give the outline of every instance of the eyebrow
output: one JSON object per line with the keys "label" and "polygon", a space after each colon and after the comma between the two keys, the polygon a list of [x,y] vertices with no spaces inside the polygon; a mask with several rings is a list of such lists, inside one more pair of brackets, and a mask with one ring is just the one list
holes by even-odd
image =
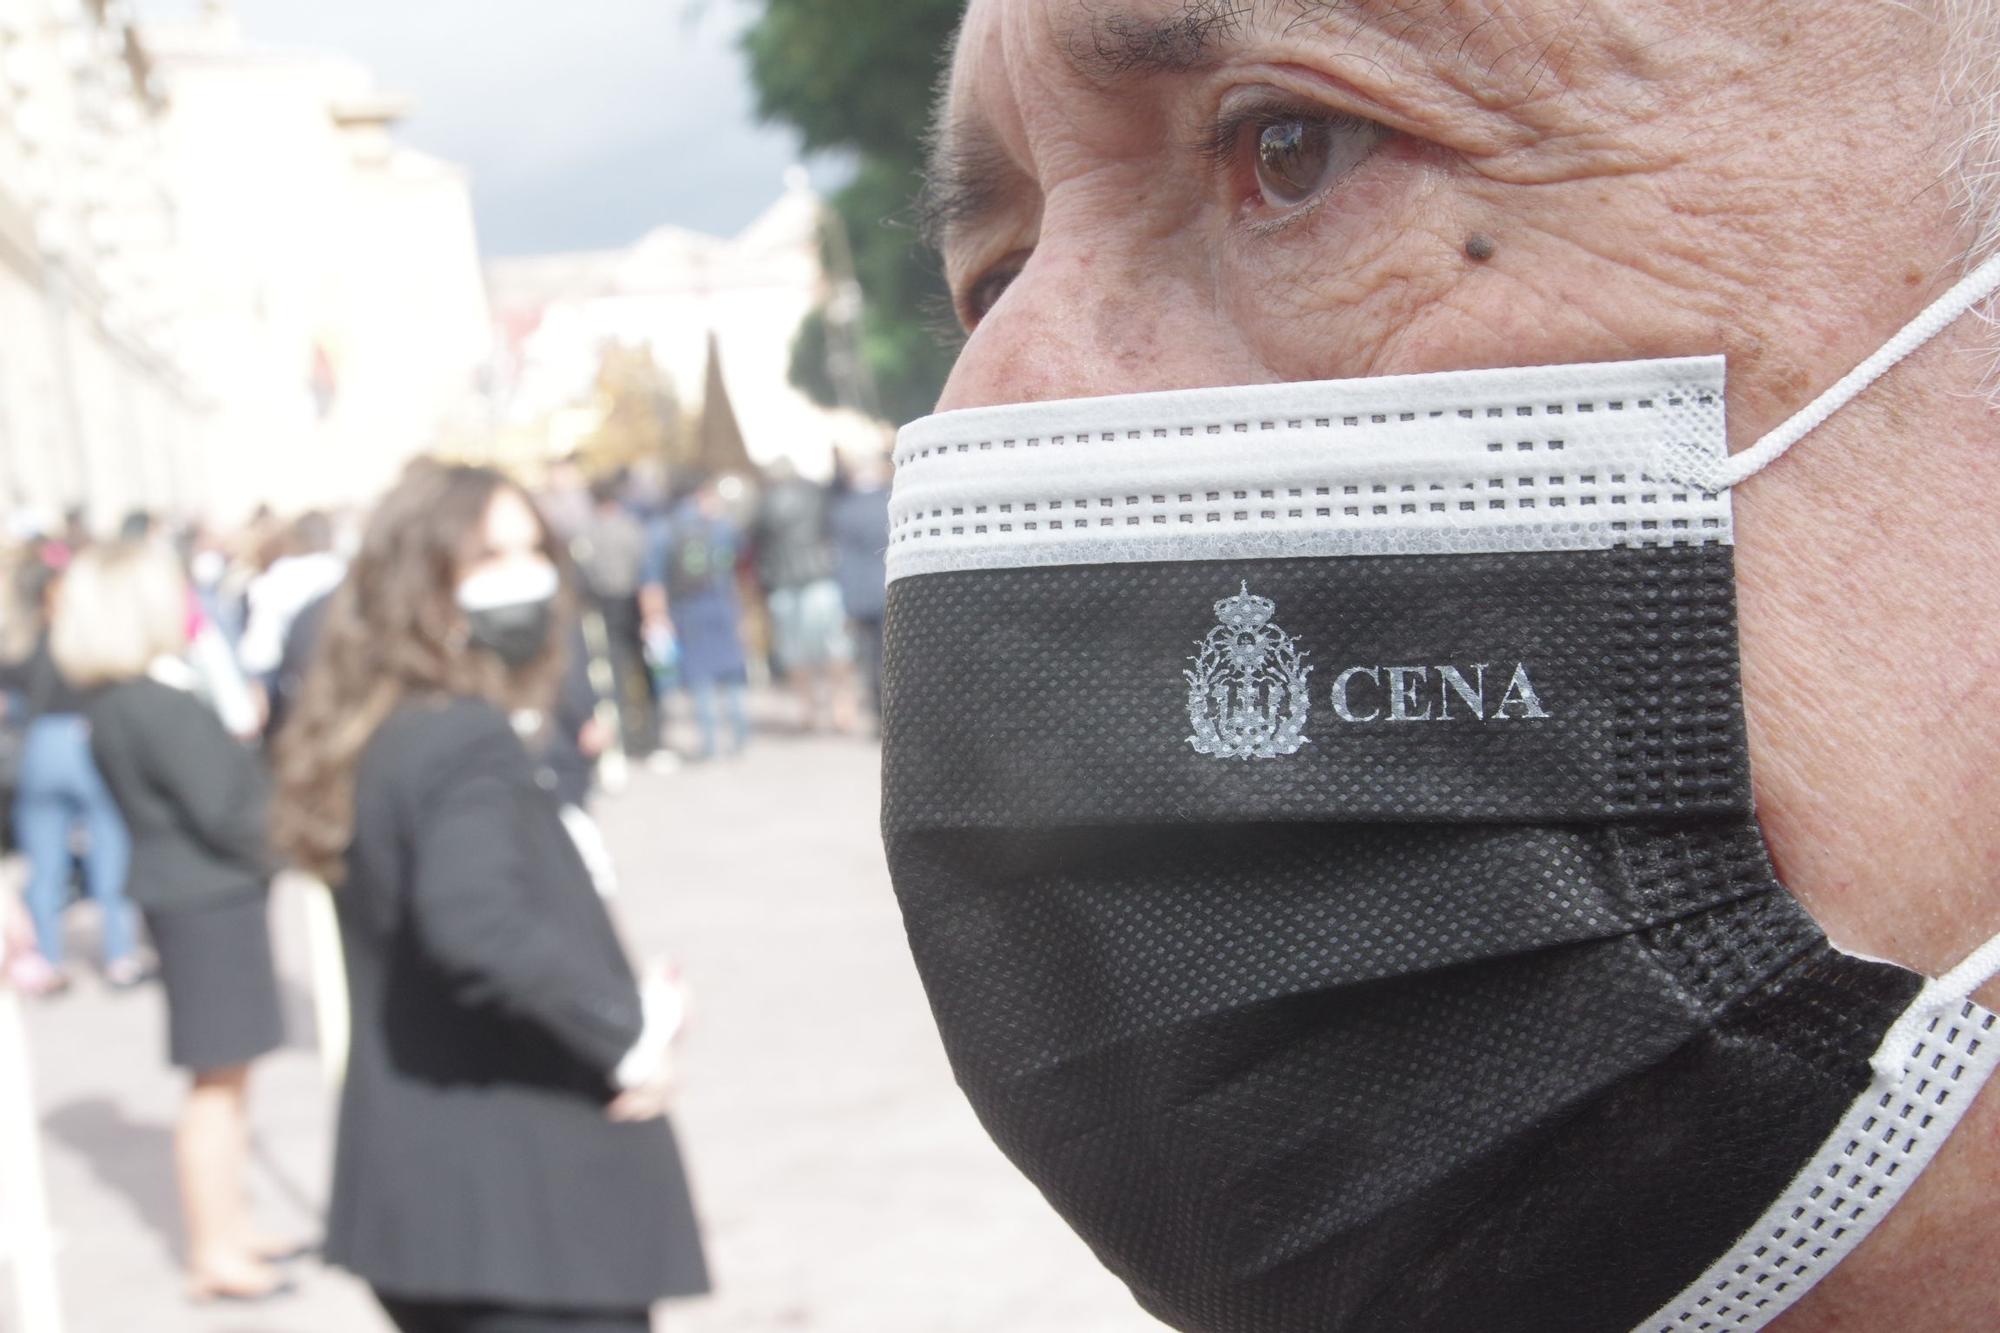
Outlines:
{"label": "eyebrow", "polygon": [[[1165,14],[1145,14],[1078,0],[1079,21],[1058,41],[1065,61],[1082,80],[1109,91],[1143,79],[1190,74],[1214,66],[1257,17],[1284,21],[1288,32],[1324,20],[1347,18],[1356,30],[1371,28],[1405,39],[1413,30],[1454,23],[1450,0],[1182,0],[1178,8]],[[953,231],[979,225],[1003,209],[1019,171],[990,127],[972,117],[951,117],[950,81],[959,39],[955,32],[940,78],[927,135],[927,156],[914,209],[921,238],[932,250],[940,250]]]}
{"label": "eyebrow", "polygon": [[[1177,11],[1163,15],[1139,15],[1126,10],[1090,11],[1060,42],[1067,62],[1084,80],[1106,88],[1142,78],[1191,73],[1214,62],[1257,12],[1290,10],[1300,19],[1350,6],[1349,0],[1184,0]],[[1010,189],[1006,176],[1016,168],[990,129],[975,120],[950,118],[949,80],[959,38],[954,34],[934,101],[926,161],[915,207],[919,233],[926,246],[938,251],[954,229],[975,225],[1000,210]]]}
{"label": "eyebrow", "polygon": [[1009,176],[1018,173],[1007,153],[988,127],[977,121],[967,121],[945,130],[942,125],[943,98],[941,94],[938,127],[933,130],[914,208],[919,236],[928,248],[939,251],[954,228],[974,225],[1000,211],[1009,190]]}
{"label": "eyebrow", "polygon": [[1064,45],[1068,61],[1082,74],[1099,83],[1114,83],[1130,77],[1191,72],[1210,62],[1258,8],[1277,8],[1270,0],[1259,4],[1238,0],[1185,0],[1178,13],[1160,17],[1144,17],[1117,11],[1093,15],[1089,22],[1072,31]]}

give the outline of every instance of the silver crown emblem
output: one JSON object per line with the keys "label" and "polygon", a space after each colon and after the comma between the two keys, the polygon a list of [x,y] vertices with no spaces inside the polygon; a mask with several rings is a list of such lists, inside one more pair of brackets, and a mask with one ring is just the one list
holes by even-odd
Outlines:
{"label": "silver crown emblem", "polygon": [[1291,638],[1271,622],[1277,608],[1272,600],[1250,594],[1245,582],[1238,595],[1214,603],[1218,624],[1200,641],[1190,669],[1183,672],[1188,686],[1188,714],[1194,734],[1187,739],[1198,753],[1220,758],[1268,758],[1295,753],[1308,742],[1304,732],[1310,709],[1308,678],[1312,670]]}

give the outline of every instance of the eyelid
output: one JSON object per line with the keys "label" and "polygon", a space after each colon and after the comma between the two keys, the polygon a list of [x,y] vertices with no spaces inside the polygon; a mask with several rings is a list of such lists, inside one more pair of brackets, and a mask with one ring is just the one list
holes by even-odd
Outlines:
{"label": "eyelid", "polygon": [[955,302],[959,309],[959,321],[968,331],[977,326],[991,309],[990,303],[985,311],[976,310],[974,298],[987,283],[1002,276],[1006,277],[1008,286],[1017,280],[1033,252],[1030,247],[1011,251],[978,271],[976,275],[962,287],[962,293]]}
{"label": "eyelid", "polygon": [[[1379,121],[1288,91],[1266,86],[1239,88],[1224,98],[1206,142],[1197,145],[1197,150],[1232,191],[1246,184],[1238,173],[1256,174],[1256,165],[1244,161],[1248,131],[1288,121],[1307,121],[1326,128],[1336,147],[1363,148],[1340,172],[1330,176],[1312,196],[1282,207],[1266,204],[1253,216],[1246,210],[1239,219],[1258,234],[1274,234],[1299,225],[1319,212],[1338,184],[1362,164],[1396,131]],[[1246,192],[1241,205],[1248,211],[1251,202]],[[1355,141],[1366,138],[1365,146]]]}
{"label": "eyelid", "polygon": [[1336,133],[1380,130],[1379,125],[1362,117],[1322,105],[1315,105],[1298,98],[1273,93],[1268,99],[1243,103],[1222,112],[1197,148],[1202,157],[1215,167],[1224,168],[1233,165],[1245,131],[1292,119],[1318,122]]}

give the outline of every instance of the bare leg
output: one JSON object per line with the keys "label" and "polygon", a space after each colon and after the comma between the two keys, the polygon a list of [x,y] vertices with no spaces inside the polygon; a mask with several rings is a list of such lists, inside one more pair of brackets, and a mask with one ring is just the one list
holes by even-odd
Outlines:
{"label": "bare leg", "polygon": [[860,729],[860,701],[858,696],[854,666],[850,660],[835,658],[826,668],[829,679],[828,687],[831,698],[832,726],[841,735],[852,735]]}
{"label": "bare leg", "polygon": [[799,691],[803,720],[803,731],[816,734],[824,729],[822,706],[823,692],[823,667],[818,663],[800,668],[797,674],[801,685]]}
{"label": "bare leg", "polygon": [[189,1092],[178,1129],[176,1145],[177,1166],[188,1235],[191,1292],[198,1300],[219,1295],[254,1296],[277,1288],[279,1277],[255,1252],[250,1230],[245,1175],[247,1152],[247,1119],[245,1111],[248,1066],[238,1066],[198,1073]]}
{"label": "bare leg", "polygon": [[785,679],[787,690],[792,695],[797,707],[798,731],[803,734],[816,730],[813,671],[809,668],[797,667],[787,673]]}

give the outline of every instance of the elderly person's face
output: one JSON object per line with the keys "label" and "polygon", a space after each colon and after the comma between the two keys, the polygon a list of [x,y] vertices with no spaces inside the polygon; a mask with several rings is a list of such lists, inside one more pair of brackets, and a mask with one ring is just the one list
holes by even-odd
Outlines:
{"label": "elderly person's face", "polygon": [[[1916,54],[1933,36],[1910,14],[1881,2],[1588,0],[1572,5],[1381,0],[973,0],[948,90],[932,192],[933,216],[960,320],[972,331],[942,407],[1174,387],[1715,352],[1732,354],[1732,415],[1740,432],[1793,409],[1814,388],[1817,362],[1865,355],[1873,330],[1826,316],[1825,301],[1863,311],[1933,278],[1954,243],[1940,207],[1913,230],[1910,197],[1937,175],[1928,113],[1937,91],[1937,63]],[[1828,255],[1870,257],[1866,290],[1823,291]]]}
{"label": "elderly person's face", "polygon": [[[941,409],[1162,389],[1725,353],[1731,446],[1742,449],[1867,356],[1951,281],[1971,237],[1951,202],[1951,157],[1963,127],[1940,99],[1949,52],[1925,5],[1875,0],[1484,0],[971,0],[939,120],[929,219],[968,338]],[[1761,827],[1786,884],[1843,946],[1940,972],[1995,929],[2000,688],[2000,549],[1993,538],[2000,458],[1969,321],[1822,429],[1794,460],[1736,495],[1743,670]],[[1993,1092],[1906,1203],[1783,1327],[1886,1327],[1886,1308],[1923,1295],[1927,1328],[1984,1327],[1998,1253],[1977,1201],[2000,1112]],[[1986,1293],[1952,1307],[1951,1290]]]}

